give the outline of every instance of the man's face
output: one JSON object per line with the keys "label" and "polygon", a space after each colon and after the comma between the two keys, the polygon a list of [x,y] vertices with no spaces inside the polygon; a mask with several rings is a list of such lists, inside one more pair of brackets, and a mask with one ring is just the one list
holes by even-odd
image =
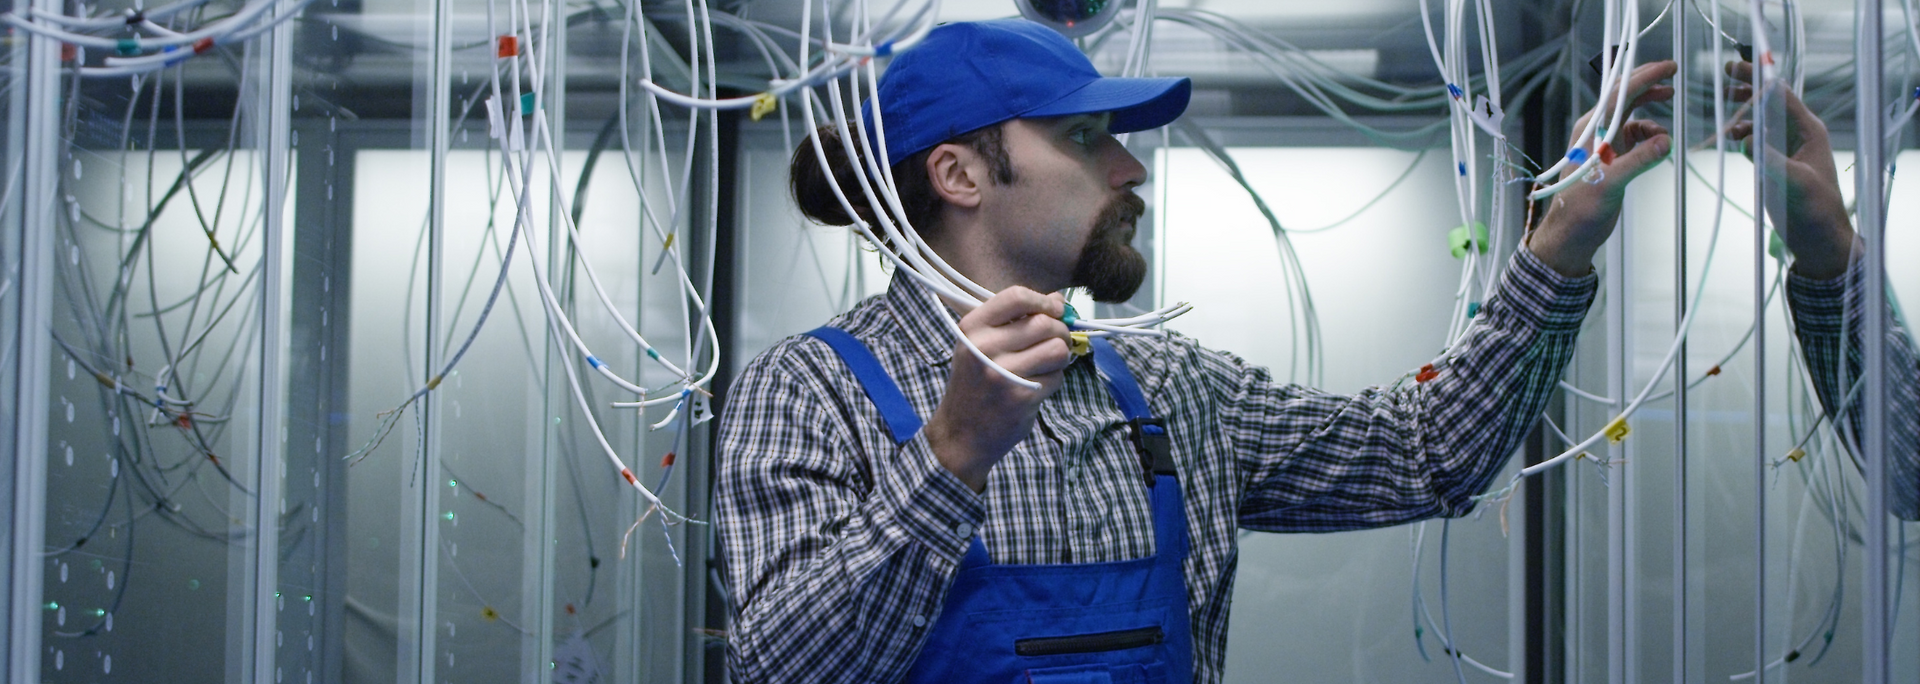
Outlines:
{"label": "man's face", "polygon": [[998,232],[1007,262],[1021,265],[1023,281],[1042,286],[1084,287],[1097,302],[1119,302],[1130,298],[1145,278],[1146,259],[1131,246],[1136,220],[1144,210],[1144,203],[1132,190],[1146,179],[1146,170],[1108,131],[1108,114],[1041,119],[1015,119],[1006,124],[1003,135],[1016,180],[1009,186],[996,186],[985,208]]}

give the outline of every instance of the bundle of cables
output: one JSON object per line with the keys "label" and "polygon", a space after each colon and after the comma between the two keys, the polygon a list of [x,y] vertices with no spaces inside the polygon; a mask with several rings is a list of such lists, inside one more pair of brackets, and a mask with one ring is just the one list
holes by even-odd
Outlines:
{"label": "bundle of cables", "polygon": [[73,17],[36,8],[28,10],[25,16],[15,11],[0,15],[0,21],[16,28],[59,41],[74,48],[67,57],[77,64],[85,64],[85,47],[111,51],[101,67],[78,66],[78,73],[84,77],[117,77],[141,74],[168,68],[221,46],[240,44],[295,17],[315,0],[298,0],[275,11],[278,0],[252,0],[233,13],[190,28],[178,25],[178,15],[204,6],[209,0],[183,0],[170,5],[150,10],[131,9],[120,15],[93,17]]}

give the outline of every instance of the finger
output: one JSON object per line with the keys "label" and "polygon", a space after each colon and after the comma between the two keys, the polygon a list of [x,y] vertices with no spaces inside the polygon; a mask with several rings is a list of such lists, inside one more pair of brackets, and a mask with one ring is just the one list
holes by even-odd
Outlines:
{"label": "finger", "polygon": [[1617,153],[1624,154],[1631,151],[1639,144],[1655,137],[1668,134],[1668,130],[1654,121],[1646,120],[1635,120],[1627,122],[1616,134],[1612,147]]}
{"label": "finger", "polygon": [[997,352],[1026,349],[1047,339],[1067,340],[1070,332],[1061,320],[1045,314],[1033,314],[1021,319],[995,326],[969,331],[968,335],[982,350],[990,355]]}
{"label": "finger", "polygon": [[1668,101],[1672,99],[1676,90],[1670,85],[1654,85],[1632,101],[1628,108],[1630,112],[1650,103]]}
{"label": "finger", "polygon": [[1068,344],[1064,339],[1050,338],[1023,349],[1002,352],[993,356],[993,360],[1004,368],[1030,380],[1038,381],[1043,376],[1061,372],[1072,360]]}
{"label": "finger", "polygon": [[[1677,64],[1669,60],[1640,64],[1630,75],[1624,92],[1631,102],[1636,102],[1662,81],[1672,77],[1677,73]],[[1670,85],[1667,89],[1667,97],[1671,97],[1672,93]]]}
{"label": "finger", "polygon": [[1730,77],[1741,83],[1752,85],[1754,65],[1750,62],[1740,61],[1728,61],[1723,68],[1725,73]]}
{"label": "finger", "polygon": [[1666,158],[1671,146],[1671,137],[1661,128],[1658,133],[1650,135],[1647,139],[1635,145],[1628,151],[1615,157],[1614,162],[1607,167],[1613,177],[1608,180],[1622,183],[1629,182]]}
{"label": "finger", "polygon": [[1039,293],[1022,286],[1013,286],[997,294],[963,318],[963,326],[994,327],[1032,315],[1041,314],[1057,318],[1063,314],[1062,301]]}

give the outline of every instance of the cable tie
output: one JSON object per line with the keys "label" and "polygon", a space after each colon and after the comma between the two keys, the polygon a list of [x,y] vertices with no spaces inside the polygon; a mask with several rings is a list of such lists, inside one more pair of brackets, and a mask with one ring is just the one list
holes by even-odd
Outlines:
{"label": "cable tie", "polygon": [[1429,363],[1424,365],[1415,375],[1415,379],[1416,383],[1425,383],[1432,380],[1437,377],[1438,371],[1434,368],[1433,364]]}
{"label": "cable tie", "polygon": [[122,56],[136,56],[140,54],[140,47],[137,39],[129,38],[126,38],[116,41],[116,53]]}
{"label": "cable tie", "polygon": [[1600,159],[1603,164],[1611,164],[1617,156],[1609,143],[1603,142],[1597,146],[1597,152]]}
{"label": "cable tie", "polygon": [[763,92],[756,96],[749,113],[751,120],[757,122],[770,113],[774,112],[778,107],[778,101],[771,92]]}
{"label": "cable tie", "polygon": [[215,45],[213,37],[204,37],[193,43],[193,51],[195,55],[202,54],[212,49]]}
{"label": "cable tie", "polygon": [[502,35],[497,38],[497,57],[502,59],[514,57],[519,54],[519,50],[517,36],[511,35]]}
{"label": "cable tie", "polygon": [[1623,415],[1612,420],[1603,430],[1610,444],[1617,445],[1621,443],[1630,434],[1631,429]]}
{"label": "cable tie", "polygon": [[1583,164],[1587,161],[1589,154],[1587,150],[1583,148],[1576,147],[1568,151],[1566,155],[1567,160],[1577,165]]}
{"label": "cable tie", "polygon": [[1458,85],[1449,82],[1446,86],[1448,93],[1455,99],[1461,99],[1465,96],[1462,90]]}
{"label": "cable tie", "polygon": [[1069,350],[1072,355],[1077,356],[1085,356],[1091,353],[1090,337],[1088,333],[1083,331],[1072,331],[1070,334]]}

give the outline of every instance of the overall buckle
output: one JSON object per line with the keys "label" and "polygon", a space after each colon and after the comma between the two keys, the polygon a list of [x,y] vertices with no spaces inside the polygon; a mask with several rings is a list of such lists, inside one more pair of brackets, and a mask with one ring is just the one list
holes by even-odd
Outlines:
{"label": "overall buckle", "polygon": [[1176,475],[1176,470],[1171,454],[1171,439],[1163,420],[1156,418],[1136,418],[1129,421],[1131,439],[1137,449],[1148,486],[1152,485],[1156,475]]}

